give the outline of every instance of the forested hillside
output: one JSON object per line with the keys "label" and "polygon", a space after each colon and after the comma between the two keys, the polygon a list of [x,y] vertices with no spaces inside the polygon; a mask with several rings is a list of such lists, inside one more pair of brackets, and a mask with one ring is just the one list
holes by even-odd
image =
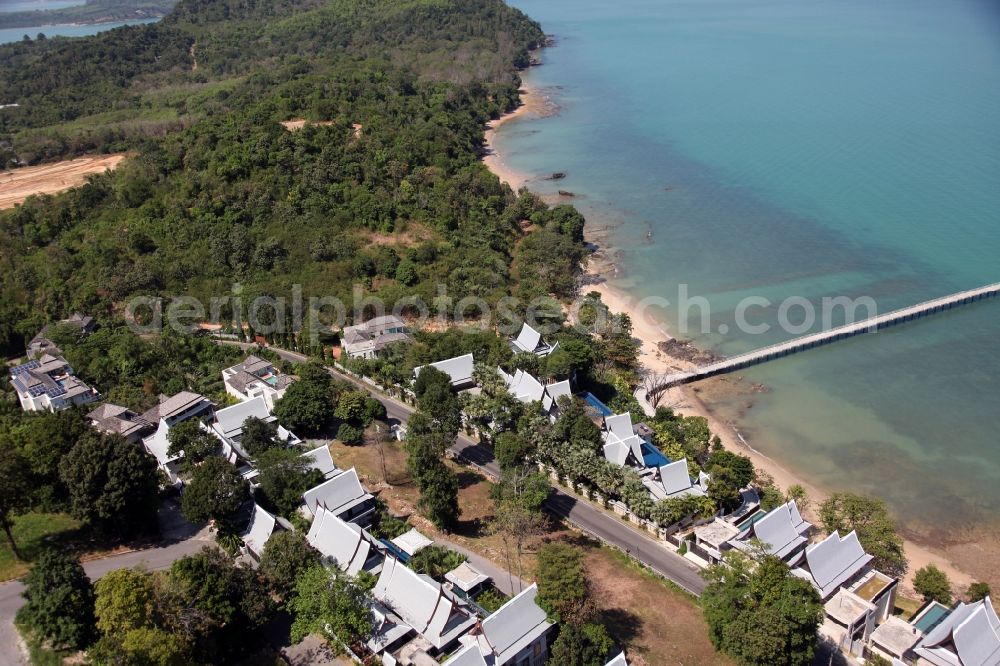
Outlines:
{"label": "forested hillside", "polygon": [[[0,100],[22,106],[0,111],[10,158],[31,163],[91,150],[130,150],[135,154],[116,171],[64,195],[34,199],[0,216],[0,348],[14,355],[43,322],[74,309],[105,317],[133,293],[226,295],[237,282],[250,294],[288,295],[292,284],[302,284],[306,295],[336,295],[348,301],[354,283],[389,299],[414,292],[430,303],[442,283],[454,299],[477,294],[492,304],[505,295],[569,297],[582,253],[582,219],[571,207],[549,208],[529,195],[517,197],[478,162],[484,123],[516,104],[517,68],[543,37],[538,25],[498,0],[258,0],[183,0],[163,23],[114,31],[82,40],[55,39],[0,47]],[[293,118],[329,121],[292,132],[278,123]],[[524,218],[534,221],[532,234],[522,232]]]}

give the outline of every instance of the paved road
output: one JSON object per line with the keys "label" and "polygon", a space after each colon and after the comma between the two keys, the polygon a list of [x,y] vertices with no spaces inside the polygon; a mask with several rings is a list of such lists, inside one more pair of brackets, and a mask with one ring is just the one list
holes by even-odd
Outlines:
{"label": "paved road", "polygon": [[611,515],[582,500],[556,489],[545,504],[549,512],[564,518],[593,536],[626,552],[660,575],[670,580],[683,589],[699,597],[708,583],[700,576],[700,568],[669,549],[654,538],[648,537],[626,525],[620,518]]}
{"label": "paved road", "polygon": [[[127,553],[84,563],[84,569],[91,580],[96,580],[113,570],[121,568],[129,568],[141,565],[150,570],[165,569],[178,559],[197,552],[204,546],[212,543],[211,539],[202,533],[165,546]],[[20,647],[20,638],[13,624],[14,617],[17,611],[25,602],[20,593],[25,589],[21,581],[10,581],[0,585],[0,663],[5,665],[26,664],[27,660]]]}
{"label": "paved road", "polygon": [[[705,580],[699,575],[700,568],[669,549],[659,541],[633,529],[617,517],[556,488],[545,506],[551,513],[565,519],[591,535],[625,552],[690,593],[699,596],[706,586]],[[451,451],[496,478],[500,472],[491,448],[460,433]],[[349,375],[328,367],[330,374],[338,379],[346,380],[372,393],[386,408],[388,418],[404,423],[415,410],[412,406],[376,391],[370,386]],[[271,348],[284,360],[295,363],[307,360],[305,356],[297,353]]]}

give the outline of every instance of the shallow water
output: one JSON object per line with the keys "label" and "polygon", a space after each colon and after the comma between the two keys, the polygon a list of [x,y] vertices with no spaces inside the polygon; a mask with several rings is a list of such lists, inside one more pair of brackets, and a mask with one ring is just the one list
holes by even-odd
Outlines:
{"label": "shallow water", "polygon": [[52,10],[81,5],[85,4],[85,0],[0,0],[0,13],[7,13],[27,11]]}
{"label": "shallow water", "polygon": [[61,25],[50,25],[0,29],[0,44],[10,43],[20,41],[27,35],[33,40],[41,33],[48,37],[54,37],[58,36],[73,37],[87,36],[127,25],[137,25],[155,22],[160,19],[142,19],[135,20],[94,24],[76,25],[71,24]]}
{"label": "shallow water", "polygon": [[[615,283],[637,297],[661,296],[672,302],[662,313],[669,331],[729,355],[794,336],[777,328],[778,307],[749,309],[748,319],[773,326],[765,335],[739,331],[733,309],[746,296],[762,296],[776,303],[793,295],[817,304],[823,296],[871,296],[881,312],[1000,279],[1000,14],[993,3],[962,0],[945,3],[924,0],[840,1],[639,0],[609,5],[591,0],[514,0],[558,41],[529,75],[561,108],[555,117],[507,123],[495,141],[509,166],[533,174],[568,173],[558,184],[537,179],[529,186],[544,193],[570,189],[593,225],[616,221],[611,243],[624,251]],[[878,493],[912,525],[978,525],[996,518],[1000,500],[1000,347],[1000,299],[823,348],[741,373],[774,390],[717,404],[724,417],[735,419],[752,445],[827,489],[846,488]],[[681,283],[711,304],[710,329],[700,331],[700,310],[680,312],[676,306]]]}

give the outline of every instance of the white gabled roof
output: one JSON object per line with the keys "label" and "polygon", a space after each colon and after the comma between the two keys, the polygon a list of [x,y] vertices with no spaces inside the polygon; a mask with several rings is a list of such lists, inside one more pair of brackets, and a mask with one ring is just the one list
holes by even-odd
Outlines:
{"label": "white gabled roof", "polygon": [[959,603],[949,615],[923,637],[913,650],[917,655],[938,666],[1000,666],[1000,621],[988,595],[983,600],[973,603]]}
{"label": "white gabled roof", "polygon": [[361,570],[368,559],[372,544],[365,536],[363,531],[359,526],[345,522],[329,511],[319,507],[313,522],[307,535],[307,541],[325,557],[333,561],[340,569],[353,576]]}
{"label": "white gabled roof", "polygon": [[448,666],[488,666],[480,651],[479,647],[475,642],[467,645],[451,656],[446,662]]}
{"label": "white gabled roof", "polygon": [[271,414],[262,395],[252,399],[217,411],[214,427],[219,434],[228,440],[240,435],[245,421],[249,418],[257,418],[269,423],[277,420]]}
{"label": "white gabled roof", "polygon": [[635,435],[630,413],[625,413],[605,417],[605,426],[608,434],[614,436],[623,441]]}
{"label": "white gabled roof", "polygon": [[508,384],[509,392],[517,399],[524,403],[528,403],[542,400],[545,392],[545,388],[535,377],[521,369],[517,369],[513,376],[507,374],[500,370],[502,376]]}
{"label": "white gabled roof", "polygon": [[624,651],[611,659],[605,666],[628,666]]}
{"label": "white gabled roof", "polygon": [[623,442],[617,440],[608,443],[604,445],[603,450],[604,455],[607,460],[621,466],[625,466],[630,449],[628,445]]}
{"label": "white gabled roof", "polygon": [[303,500],[307,507],[315,515],[318,506],[322,506],[337,515],[364,499],[372,497],[361,485],[355,468],[352,468],[307,491],[303,495]]}
{"label": "white gabled roof", "polygon": [[546,633],[553,626],[547,620],[546,612],[536,604],[537,584],[533,584],[522,592],[508,601],[495,612],[481,622],[482,630],[477,639],[481,653],[495,655],[497,663],[505,664],[522,649]]}
{"label": "white gabled roof", "polygon": [[550,384],[545,387],[546,391],[555,403],[558,403],[559,398],[572,395],[570,383],[568,379],[562,381]]}
{"label": "white gabled roof", "polygon": [[812,526],[802,519],[794,501],[791,501],[774,509],[739,535],[732,543],[736,546],[745,548],[746,544],[750,539],[755,538],[765,545],[766,552],[783,559],[793,552],[806,541],[804,535]]}
{"label": "white gabled roof", "polygon": [[340,473],[333,460],[328,446],[324,445],[304,453],[301,456],[306,459],[310,468],[319,470],[327,480]]}
{"label": "white gabled roof", "polygon": [[150,436],[143,438],[142,443],[146,450],[155,457],[159,466],[163,467],[168,463],[181,458],[181,455],[168,456],[169,444],[169,438],[168,436],[170,428],[164,420],[160,420],[156,431]]}
{"label": "white gabled roof", "polygon": [[[429,364],[429,365],[446,374],[451,378],[451,382],[453,386],[467,383],[473,380],[474,362],[474,355],[471,353],[465,355],[451,358]],[[414,369],[414,377],[418,377],[420,372],[425,366],[420,366]]]}
{"label": "white gabled roof", "polygon": [[435,543],[413,527],[409,531],[391,540],[399,549],[411,557],[421,550]]}
{"label": "white gabled roof", "polygon": [[692,483],[686,457],[663,466],[659,467],[660,483],[667,498],[684,496],[693,494],[698,495],[704,494],[701,487]]}
{"label": "white gabled roof", "polygon": [[541,334],[525,322],[513,344],[522,351],[532,353],[537,349],[541,340]]}
{"label": "white gabled roof", "polygon": [[476,618],[445,594],[442,586],[428,577],[415,573],[394,557],[387,557],[373,592],[373,598],[389,607],[404,621],[435,647],[439,649],[451,643],[476,623]]}
{"label": "white gabled roof", "polygon": [[277,531],[277,518],[255,503],[253,513],[248,527],[246,532],[242,538],[246,547],[258,557],[260,557],[266,543],[274,532]]}
{"label": "white gabled roof", "polygon": [[[641,448],[642,442],[641,438],[637,434],[620,441],[628,447],[635,457],[638,464],[642,465],[644,460],[643,453]],[[614,439],[613,435],[610,439]]]}
{"label": "white gabled roof", "polygon": [[862,547],[854,530],[842,538],[836,530],[822,541],[806,547],[804,566],[793,570],[793,573],[810,581],[824,599],[853,577],[872,561],[873,556],[866,553]]}

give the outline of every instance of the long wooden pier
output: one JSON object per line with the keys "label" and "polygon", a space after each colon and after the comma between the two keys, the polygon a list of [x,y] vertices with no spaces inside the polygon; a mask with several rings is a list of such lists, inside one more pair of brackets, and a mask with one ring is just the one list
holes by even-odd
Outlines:
{"label": "long wooden pier", "polygon": [[675,373],[661,376],[653,389],[649,393],[651,399],[671,387],[735,371],[853,336],[868,333],[925,317],[963,305],[1000,295],[1000,282],[985,286],[934,299],[860,321],[816,333],[806,335],[704,366],[693,371]]}

